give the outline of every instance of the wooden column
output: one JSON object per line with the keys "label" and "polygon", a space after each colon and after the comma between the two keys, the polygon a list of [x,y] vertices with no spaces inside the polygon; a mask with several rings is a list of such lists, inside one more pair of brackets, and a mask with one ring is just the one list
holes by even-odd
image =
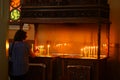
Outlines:
{"label": "wooden column", "polygon": [[8,24],[9,14],[9,0],[0,0],[0,80],[8,80],[8,66],[7,62],[8,62],[6,54],[6,43],[8,31],[8,27],[9,23]]}
{"label": "wooden column", "polygon": [[101,49],[101,22],[99,22],[98,25],[98,59],[100,59]]}

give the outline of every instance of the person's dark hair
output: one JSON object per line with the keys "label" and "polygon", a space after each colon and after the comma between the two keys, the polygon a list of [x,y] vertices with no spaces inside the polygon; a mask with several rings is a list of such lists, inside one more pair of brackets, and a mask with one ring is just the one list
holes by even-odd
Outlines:
{"label": "person's dark hair", "polygon": [[15,41],[21,41],[25,40],[27,36],[26,37],[26,32],[21,29],[19,30],[15,33],[14,40]]}

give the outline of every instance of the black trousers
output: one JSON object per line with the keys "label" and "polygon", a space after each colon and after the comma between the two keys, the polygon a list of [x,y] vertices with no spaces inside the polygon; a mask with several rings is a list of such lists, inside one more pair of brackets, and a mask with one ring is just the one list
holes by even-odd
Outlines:
{"label": "black trousers", "polygon": [[16,76],[10,75],[10,80],[27,80],[27,74],[23,74],[25,75]]}

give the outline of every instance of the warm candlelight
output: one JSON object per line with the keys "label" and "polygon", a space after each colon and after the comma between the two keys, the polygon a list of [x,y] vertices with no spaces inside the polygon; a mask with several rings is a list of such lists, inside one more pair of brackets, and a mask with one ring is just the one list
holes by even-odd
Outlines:
{"label": "warm candlelight", "polygon": [[79,50],[81,51],[80,56],[84,56],[84,49],[83,48]]}
{"label": "warm candlelight", "polygon": [[34,52],[33,48],[34,49],[33,43],[32,45],[31,43],[32,48],[31,46],[31,51]]}
{"label": "warm candlelight", "polygon": [[6,54],[8,57],[9,53],[8,55],[9,43],[7,39],[6,42]]}
{"label": "warm candlelight", "polygon": [[47,53],[48,57],[50,54],[49,55],[50,51],[50,45],[48,43],[47,48]]}
{"label": "warm candlelight", "polygon": [[38,55],[43,55],[44,51],[44,45],[39,45],[41,46],[36,46],[36,51],[35,49],[36,55],[40,56]]}
{"label": "warm candlelight", "polygon": [[44,46],[42,44],[40,47],[40,54],[43,54],[44,52]]}

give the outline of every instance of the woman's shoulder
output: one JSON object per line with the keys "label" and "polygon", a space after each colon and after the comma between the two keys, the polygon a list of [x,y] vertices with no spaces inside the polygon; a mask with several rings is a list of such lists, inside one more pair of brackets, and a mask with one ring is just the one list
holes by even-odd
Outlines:
{"label": "woman's shoulder", "polygon": [[16,46],[25,46],[27,44],[21,41],[17,41],[13,44]]}
{"label": "woman's shoulder", "polygon": [[16,47],[25,47],[23,46],[28,47],[29,47],[29,44],[25,42],[19,41],[17,41],[14,43]]}

